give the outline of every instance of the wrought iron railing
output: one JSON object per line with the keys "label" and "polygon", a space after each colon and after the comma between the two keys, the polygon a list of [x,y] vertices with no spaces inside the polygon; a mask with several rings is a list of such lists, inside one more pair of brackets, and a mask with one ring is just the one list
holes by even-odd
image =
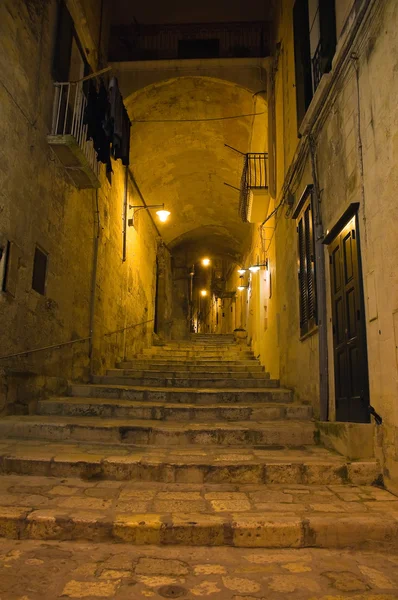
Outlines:
{"label": "wrought iron railing", "polygon": [[86,158],[90,166],[98,178],[99,174],[99,165],[93,145],[92,141],[87,139],[87,131],[88,125],[84,123],[84,117],[87,104],[87,100],[82,82],[75,83],[71,82],[65,82],[61,83],[55,83],[55,92],[53,110],[52,129],[51,136],[73,136]]}
{"label": "wrought iron railing", "polygon": [[320,40],[317,47],[314,55],[312,59],[313,83],[314,91],[316,90],[325,71],[325,60],[322,51],[322,40]]}
{"label": "wrought iron railing", "polygon": [[[264,22],[235,22],[229,23],[168,24],[164,25],[143,25],[133,24],[114,27],[111,32],[110,55],[110,61],[166,60],[182,58],[220,58],[265,57],[269,52],[269,44],[268,25]],[[189,42],[204,42],[189,45]]]}
{"label": "wrought iron railing", "polygon": [[248,153],[244,155],[244,162],[241,180],[239,210],[239,214],[244,222],[248,222],[248,202],[250,190],[255,189],[268,189],[267,165],[268,155],[267,153]]}

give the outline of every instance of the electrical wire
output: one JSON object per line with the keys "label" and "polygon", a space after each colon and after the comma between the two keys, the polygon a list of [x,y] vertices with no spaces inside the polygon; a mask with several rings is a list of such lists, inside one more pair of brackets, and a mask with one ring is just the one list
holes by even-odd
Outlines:
{"label": "electrical wire", "polygon": [[236,119],[262,115],[265,114],[265,110],[261,112],[251,113],[221,117],[208,118],[198,119],[156,119],[152,120],[138,119],[132,119],[132,123],[166,123],[171,122],[169,123],[184,122],[198,122],[219,121]]}

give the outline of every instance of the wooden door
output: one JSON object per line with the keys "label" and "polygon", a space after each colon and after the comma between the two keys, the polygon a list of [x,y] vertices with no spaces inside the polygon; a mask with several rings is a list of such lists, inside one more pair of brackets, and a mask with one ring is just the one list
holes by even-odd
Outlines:
{"label": "wooden door", "polygon": [[360,259],[357,220],[354,216],[329,246],[332,305],[334,361],[336,405],[336,421],[369,422],[369,391],[363,293],[360,264]]}

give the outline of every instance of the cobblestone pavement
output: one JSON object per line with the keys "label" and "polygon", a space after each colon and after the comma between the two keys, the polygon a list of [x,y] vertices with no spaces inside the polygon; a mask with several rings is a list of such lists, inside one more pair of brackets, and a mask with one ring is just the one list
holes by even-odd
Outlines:
{"label": "cobblestone pavement", "polygon": [[260,550],[228,548],[156,547],[134,547],[122,544],[91,544],[85,543],[0,540],[0,600],[48,600],[82,598],[93,600],[100,598],[130,600],[170,598],[224,600],[280,600],[288,598],[303,600],[398,600],[398,555],[374,552],[361,552],[306,549],[300,550]]}
{"label": "cobblestone pavement", "polygon": [[277,485],[195,484],[175,484],[144,482],[86,481],[76,478],[67,479],[43,477],[23,477],[16,475],[2,475],[0,479],[0,506],[14,506],[27,507],[31,510],[56,509],[65,513],[79,510],[98,511],[104,516],[120,513],[207,513],[263,512],[304,514],[309,513],[380,513],[387,514],[394,520],[398,520],[398,498],[382,488],[373,486],[327,485],[312,486],[284,484]]}

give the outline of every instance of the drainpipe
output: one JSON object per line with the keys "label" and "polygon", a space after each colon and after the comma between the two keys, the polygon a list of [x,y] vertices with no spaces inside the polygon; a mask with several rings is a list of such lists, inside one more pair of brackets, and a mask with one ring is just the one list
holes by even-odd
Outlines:
{"label": "drainpipe", "polygon": [[311,160],[312,176],[314,184],[313,191],[313,199],[315,235],[315,254],[316,276],[317,312],[319,339],[319,378],[320,400],[320,421],[328,421],[329,396],[328,373],[328,351],[327,328],[326,291],[325,262],[323,240],[324,236],[321,211],[321,201],[316,162],[316,146],[313,137],[309,135],[309,143]]}
{"label": "drainpipe", "polygon": [[99,208],[98,189],[95,190],[95,211],[94,215],[95,223],[94,225],[95,229],[95,235],[93,245],[93,260],[91,284],[90,309],[90,336],[89,349],[90,371],[90,379],[94,375],[93,356],[94,341],[95,309],[96,287],[98,264],[98,253],[100,234],[100,217]]}
{"label": "drainpipe", "polygon": [[122,261],[124,262],[126,261],[127,251],[127,225],[128,203],[128,166],[126,166],[125,169],[124,195],[123,216],[123,240]]}
{"label": "drainpipe", "polygon": [[193,305],[193,282],[195,271],[195,265],[192,265],[192,268],[190,274],[190,292],[189,296],[190,316],[190,333],[194,333],[193,322],[193,316],[194,312]]}

